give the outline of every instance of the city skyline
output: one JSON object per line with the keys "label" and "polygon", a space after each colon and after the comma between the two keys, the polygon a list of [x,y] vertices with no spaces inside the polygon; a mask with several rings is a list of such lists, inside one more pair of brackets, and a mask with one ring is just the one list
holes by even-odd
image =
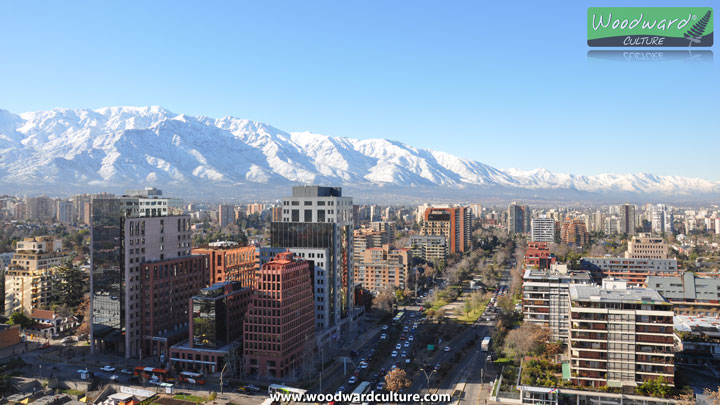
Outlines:
{"label": "city skyline", "polygon": [[[583,174],[647,172],[718,180],[716,163],[696,158],[699,145],[705,150],[720,146],[720,141],[711,135],[719,122],[712,111],[717,105],[717,66],[713,63],[627,63],[589,59],[585,42],[586,5],[568,3],[556,8],[530,2],[509,5],[462,2],[449,6],[430,3],[399,3],[381,6],[314,2],[310,4],[215,4],[201,8],[188,3],[164,3],[96,6],[3,4],[0,33],[16,40],[0,44],[8,62],[0,66],[0,108],[16,113],[54,108],[97,108],[110,105],[160,105],[179,113],[220,117],[228,115],[264,122],[289,131],[304,131],[357,139],[386,138],[419,147],[443,151],[500,168],[534,169],[544,167],[554,172]],[[547,139],[550,148],[565,151],[563,159],[549,159],[535,151],[538,139]],[[496,32],[503,32],[501,41],[493,39]],[[673,100],[686,100],[692,95],[693,104]],[[512,30],[506,26],[512,12]]]}

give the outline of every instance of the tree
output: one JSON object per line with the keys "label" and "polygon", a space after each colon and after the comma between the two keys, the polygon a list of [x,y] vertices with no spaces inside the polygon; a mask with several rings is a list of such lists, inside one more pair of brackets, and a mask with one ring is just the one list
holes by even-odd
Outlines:
{"label": "tree", "polygon": [[525,323],[518,328],[510,331],[505,338],[505,349],[514,355],[517,360],[534,351],[542,344],[547,343],[550,333],[549,329],[538,326],[534,324]]}
{"label": "tree", "polygon": [[24,313],[19,311],[11,314],[9,319],[8,324],[13,325],[19,325],[23,328],[28,328],[32,326],[35,322]]}
{"label": "tree", "polygon": [[55,304],[64,304],[70,307],[75,308],[81,304],[88,285],[88,279],[83,271],[78,267],[72,265],[71,263],[67,262],[57,269],[55,276],[55,281],[56,299],[52,301]]}
{"label": "tree", "polygon": [[656,379],[650,380],[644,382],[640,385],[636,387],[637,391],[642,394],[660,398],[666,398],[672,393],[673,387],[665,383],[665,381],[661,376]]}
{"label": "tree", "polygon": [[514,310],[514,306],[512,298],[508,295],[502,295],[504,296],[500,296],[497,300],[497,306],[501,308],[504,312],[509,313],[513,312]]}
{"label": "tree", "polygon": [[76,315],[80,321],[80,325],[77,329],[76,332],[78,336],[88,336],[90,332],[90,324],[91,318],[89,297],[86,296],[78,307],[76,311]]}
{"label": "tree", "polygon": [[387,373],[385,377],[385,381],[387,390],[393,392],[397,392],[401,390],[410,386],[410,381],[407,377],[406,372],[402,369],[396,368]]}
{"label": "tree", "polygon": [[378,309],[387,312],[392,312],[393,305],[396,301],[396,297],[394,291],[391,287],[387,287],[382,290],[377,294],[373,300],[373,305]]}
{"label": "tree", "polygon": [[706,388],[703,393],[703,394],[708,396],[708,400],[707,402],[711,405],[720,405],[720,385],[716,390],[712,391],[712,390]]}

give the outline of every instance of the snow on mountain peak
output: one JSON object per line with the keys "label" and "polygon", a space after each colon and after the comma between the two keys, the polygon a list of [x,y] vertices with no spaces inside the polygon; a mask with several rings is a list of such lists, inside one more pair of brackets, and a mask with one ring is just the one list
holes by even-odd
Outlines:
{"label": "snow on mountain peak", "polygon": [[122,106],[93,109],[57,109],[16,114],[0,110],[0,180],[0,185],[15,187],[29,185],[57,187],[79,185],[136,186],[150,181],[155,184],[196,185],[233,185],[251,182],[269,184],[298,183],[315,183],[368,186],[381,185],[464,188],[473,187],[498,187],[522,190],[569,190],[591,192],[652,193],[667,194],[720,193],[720,184],[705,180],[671,176],[658,176],[646,173],[581,176],[551,172],[545,169],[524,170],[512,169],[503,170],[443,152],[416,148],[399,142],[385,139],[351,139],[304,132],[288,133],[263,123],[228,116],[222,118],[198,117],[174,113],[160,106],[135,107]]}

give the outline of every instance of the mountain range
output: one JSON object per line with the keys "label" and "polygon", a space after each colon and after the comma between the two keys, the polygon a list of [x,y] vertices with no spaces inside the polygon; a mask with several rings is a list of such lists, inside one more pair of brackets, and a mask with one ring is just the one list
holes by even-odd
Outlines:
{"label": "mountain range", "polygon": [[191,191],[190,195],[215,192],[242,193],[297,184],[339,185],[369,192],[380,190],[392,194],[394,189],[409,193],[457,194],[514,197],[605,199],[638,199],[651,197],[693,200],[720,195],[720,183],[696,178],[652,175],[647,173],[584,175],[554,173],[544,169],[528,171],[495,168],[477,161],[462,158],[443,152],[423,149],[386,139],[355,139],[323,135],[307,132],[285,132],[264,123],[230,117],[214,118],[176,114],[157,106],[144,107],[109,107],[97,109],[57,109],[16,114],[0,109],[0,189],[5,192],[44,192],[48,193],[133,188],[148,185]]}

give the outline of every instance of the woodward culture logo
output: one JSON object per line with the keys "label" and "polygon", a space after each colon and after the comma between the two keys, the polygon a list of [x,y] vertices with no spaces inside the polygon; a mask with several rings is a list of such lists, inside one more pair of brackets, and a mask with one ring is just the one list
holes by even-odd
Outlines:
{"label": "woodward culture logo", "polygon": [[594,47],[711,47],[713,43],[713,9],[709,7],[590,7],[588,11],[588,34],[587,41],[589,46]]}

